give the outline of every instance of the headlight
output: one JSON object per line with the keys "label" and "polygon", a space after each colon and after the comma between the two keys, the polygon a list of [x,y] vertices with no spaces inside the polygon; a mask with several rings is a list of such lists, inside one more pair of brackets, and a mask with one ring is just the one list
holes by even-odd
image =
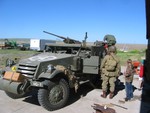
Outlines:
{"label": "headlight", "polygon": [[12,66],[11,70],[13,71],[17,71],[17,66]]}
{"label": "headlight", "polygon": [[53,65],[48,65],[47,67],[47,71],[48,73],[52,73],[55,69]]}

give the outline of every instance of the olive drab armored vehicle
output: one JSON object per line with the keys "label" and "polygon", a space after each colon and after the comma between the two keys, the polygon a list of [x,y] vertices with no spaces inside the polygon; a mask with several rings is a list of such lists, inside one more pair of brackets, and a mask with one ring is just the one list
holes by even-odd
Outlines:
{"label": "olive drab armored vehicle", "polygon": [[[105,50],[103,46],[98,46],[94,45],[90,47],[86,48],[85,44],[87,37],[87,32],[85,38],[84,43],[84,45],[79,43],[54,44],[46,45],[49,47],[51,51],[42,53],[31,57],[26,59],[21,60],[16,64],[11,67],[11,70],[8,70],[4,72],[3,76],[0,80],[0,89],[5,91],[8,96],[12,98],[17,98],[22,97],[22,96],[36,88],[38,91],[37,96],[38,94],[38,100],[41,106],[50,111],[54,110],[59,109],[65,106],[69,98],[70,94],[70,88],[74,88],[77,93],[79,86],[83,83],[88,82],[92,84],[95,87],[98,82],[99,84],[100,76],[100,69],[99,71],[101,60],[104,56],[105,52]],[[78,42],[78,41],[68,38],[69,42]]]}

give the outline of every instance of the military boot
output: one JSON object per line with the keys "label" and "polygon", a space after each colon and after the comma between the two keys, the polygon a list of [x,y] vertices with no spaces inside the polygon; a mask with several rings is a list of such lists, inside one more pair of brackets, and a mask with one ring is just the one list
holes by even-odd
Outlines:
{"label": "military boot", "polygon": [[106,98],[106,92],[104,90],[102,95],[101,93],[101,97]]}
{"label": "military boot", "polygon": [[111,100],[113,98],[114,94],[114,92],[110,92],[109,97]]}

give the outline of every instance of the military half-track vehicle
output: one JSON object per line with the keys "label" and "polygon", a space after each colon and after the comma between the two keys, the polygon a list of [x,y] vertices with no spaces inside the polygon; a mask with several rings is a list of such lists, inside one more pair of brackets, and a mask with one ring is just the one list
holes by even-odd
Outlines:
{"label": "military half-track vehicle", "polygon": [[80,85],[81,84],[85,82],[89,82],[94,86],[99,83],[100,77],[100,66],[101,60],[104,56],[105,52],[104,46],[103,45],[99,46],[94,45],[89,48],[85,48],[80,44],[53,44],[49,45],[46,45],[53,49],[53,51],[48,52],[44,52],[40,54],[34,56],[30,58],[24,59],[19,61],[19,63],[11,67],[12,71],[5,71],[2,78],[0,80],[0,89],[5,91],[8,96],[15,99],[21,97],[34,89],[38,89],[38,94],[37,92],[39,104],[46,109],[50,111],[54,110],[59,109],[65,106],[69,98],[70,94],[70,89],[73,88],[75,89],[75,92],[77,92]]}

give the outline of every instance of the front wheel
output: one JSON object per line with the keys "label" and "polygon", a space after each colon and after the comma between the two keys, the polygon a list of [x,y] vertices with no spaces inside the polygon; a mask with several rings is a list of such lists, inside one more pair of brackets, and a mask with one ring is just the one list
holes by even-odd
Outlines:
{"label": "front wheel", "polygon": [[49,111],[51,111],[59,109],[65,106],[68,100],[69,96],[69,86],[67,82],[65,81],[67,80],[62,79],[61,78],[59,82],[53,82],[49,80],[45,80],[44,83],[45,87],[40,89],[39,88],[38,95],[38,100],[41,106],[48,110]]}

